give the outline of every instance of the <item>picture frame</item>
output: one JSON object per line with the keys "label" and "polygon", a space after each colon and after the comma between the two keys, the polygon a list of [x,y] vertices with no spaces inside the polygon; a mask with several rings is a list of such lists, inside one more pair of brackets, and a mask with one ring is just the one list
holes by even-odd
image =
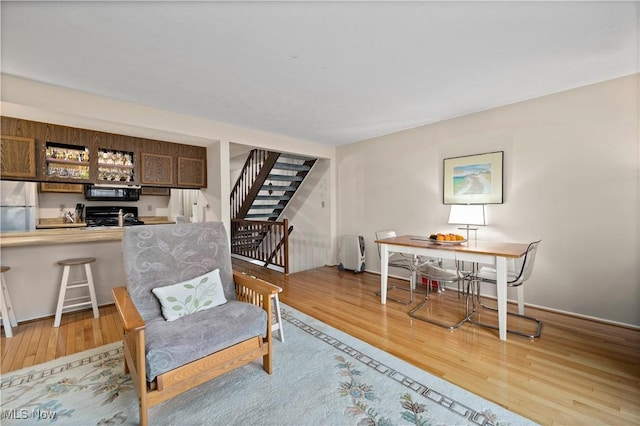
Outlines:
{"label": "picture frame", "polygon": [[443,169],[443,204],[447,205],[456,204],[503,204],[503,151],[448,158],[444,158]]}

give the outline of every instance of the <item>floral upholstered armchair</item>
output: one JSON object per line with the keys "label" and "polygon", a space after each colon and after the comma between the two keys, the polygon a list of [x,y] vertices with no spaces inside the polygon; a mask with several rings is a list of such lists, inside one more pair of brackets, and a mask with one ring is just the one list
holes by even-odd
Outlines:
{"label": "floral upholstered armchair", "polygon": [[113,289],[115,304],[123,322],[124,334],[125,370],[130,373],[139,398],[140,424],[146,425],[148,420],[147,410],[153,406],[216,377],[261,357],[264,370],[271,375],[272,368],[271,297],[281,289],[262,280],[232,271],[229,244],[224,226],[220,221],[202,223],[166,225],[148,225],[124,228],[123,249],[126,286]]}

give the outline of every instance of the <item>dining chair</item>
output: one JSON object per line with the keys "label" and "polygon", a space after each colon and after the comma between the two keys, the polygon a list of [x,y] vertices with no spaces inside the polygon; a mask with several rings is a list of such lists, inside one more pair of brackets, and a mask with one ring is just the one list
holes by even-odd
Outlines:
{"label": "dining chair", "polygon": [[[444,268],[441,263],[430,260],[417,264],[417,275],[426,279],[427,283],[424,300],[415,307],[409,312],[409,316],[450,330],[456,329],[469,320],[468,303],[465,308],[465,316],[453,323],[446,323],[424,315],[418,312],[429,303],[431,290],[434,282],[438,281],[438,293],[441,293],[441,283],[457,283],[460,290],[461,283],[464,286],[467,277],[458,267],[455,270]],[[456,261],[456,266],[460,265]],[[461,294],[459,290],[458,296]]]}
{"label": "dining chair", "polygon": [[[397,289],[409,291],[409,300],[407,301],[397,299],[387,296],[388,299],[401,304],[406,305],[413,303],[413,293],[416,288],[416,267],[419,260],[417,256],[413,255],[408,255],[401,253],[394,253],[389,256],[389,260],[388,267],[403,269],[410,273],[410,280],[408,288],[403,286],[399,286],[395,285],[388,287],[388,290]],[[394,230],[383,230],[375,232],[376,240],[380,240],[398,236]],[[381,257],[380,246],[378,243],[377,248],[380,259]],[[381,292],[377,290],[376,295],[380,296]]]}
{"label": "dining chair", "polygon": [[[518,313],[507,312],[508,315],[515,316],[531,322],[536,325],[536,331],[532,333],[524,331],[511,329],[507,329],[508,332],[514,334],[532,338],[536,338],[540,337],[542,329],[542,321],[530,316],[524,315],[524,292],[523,285],[530,277],[532,273],[537,250],[541,240],[538,240],[530,243],[524,256],[516,261],[515,267],[509,267],[507,273],[507,286],[517,288],[517,295]],[[497,309],[484,305],[481,299],[481,283],[497,284],[496,275],[496,269],[491,267],[483,266],[478,271],[475,276],[470,279],[469,284],[469,293],[472,304],[471,313],[467,302],[467,313],[469,317],[469,321],[474,324],[498,330],[498,326],[484,322],[477,321],[473,318],[479,314],[478,307],[486,310],[497,311]]]}

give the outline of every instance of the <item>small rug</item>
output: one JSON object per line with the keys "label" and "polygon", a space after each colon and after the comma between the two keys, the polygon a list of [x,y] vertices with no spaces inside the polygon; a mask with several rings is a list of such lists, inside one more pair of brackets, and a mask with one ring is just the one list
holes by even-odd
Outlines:
{"label": "small rug", "polygon": [[[266,374],[258,361],[235,370],[151,409],[148,416],[151,425],[408,425],[530,425],[534,423],[501,407],[423,371],[366,343],[354,338],[287,306],[283,306],[284,342],[275,339],[274,370],[272,375]],[[61,425],[132,425],[138,422],[136,397],[129,376],[123,373],[122,343],[116,343],[2,375],[0,390],[1,425],[23,425],[54,423]]]}

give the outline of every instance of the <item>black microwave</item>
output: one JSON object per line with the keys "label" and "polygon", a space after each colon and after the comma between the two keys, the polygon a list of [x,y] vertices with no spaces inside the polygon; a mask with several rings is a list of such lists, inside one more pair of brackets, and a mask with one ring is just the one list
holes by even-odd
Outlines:
{"label": "black microwave", "polygon": [[84,191],[85,199],[95,201],[138,201],[140,196],[140,187],[123,185],[97,185],[85,184]]}

